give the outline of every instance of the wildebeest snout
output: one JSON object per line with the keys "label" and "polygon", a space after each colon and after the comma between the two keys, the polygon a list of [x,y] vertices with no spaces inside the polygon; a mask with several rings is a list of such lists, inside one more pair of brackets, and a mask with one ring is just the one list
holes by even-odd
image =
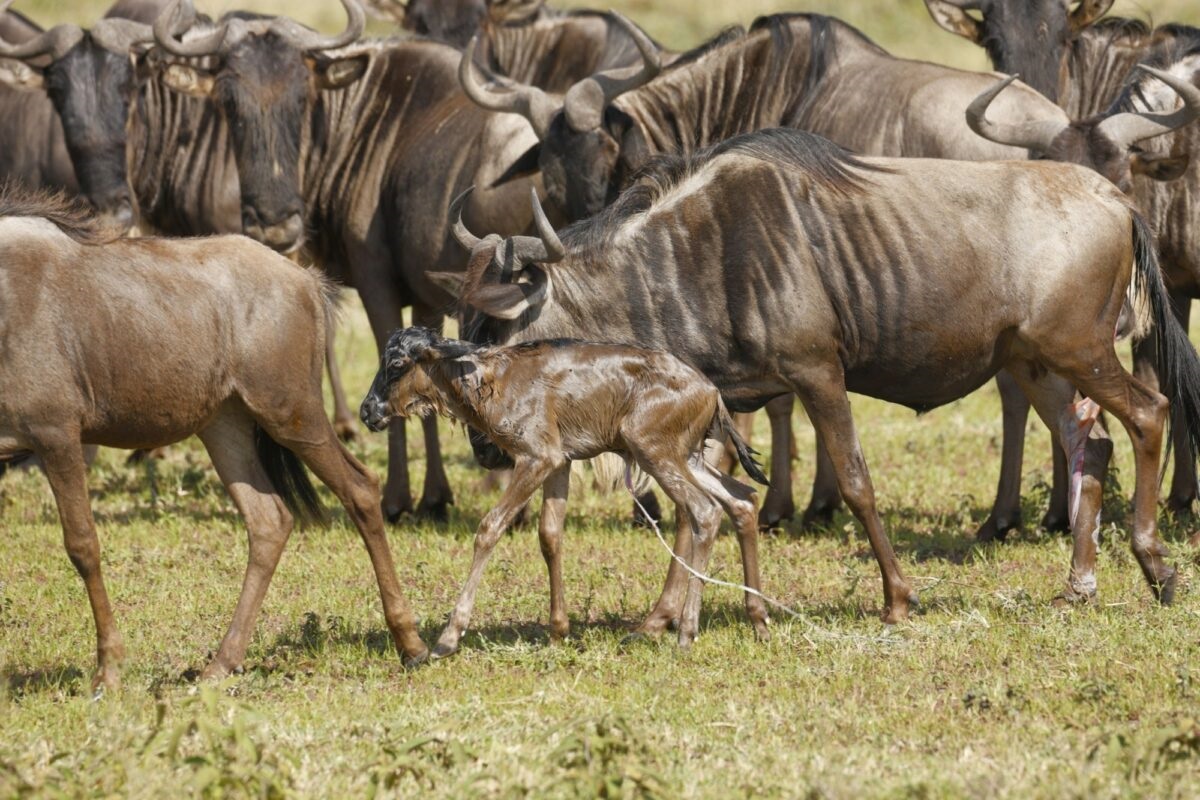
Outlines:
{"label": "wildebeest snout", "polygon": [[304,224],[300,213],[293,213],[279,222],[271,224],[264,223],[254,209],[248,206],[243,208],[243,232],[248,236],[264,244],[281,253],[288,254],[296,250],[303,242]]}

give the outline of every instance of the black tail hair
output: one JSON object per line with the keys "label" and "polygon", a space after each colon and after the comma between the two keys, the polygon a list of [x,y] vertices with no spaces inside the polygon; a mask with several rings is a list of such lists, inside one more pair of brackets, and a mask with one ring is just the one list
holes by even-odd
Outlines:
{"label": "black tail hair", "polygon": [[1147,297],[1152,312],[1155,330],[1157,363],[1173,410],[1179,411],[1178,419],[1185,425],[1194,455],[1200,455],[1200,358],[1184,330],[1172,313],[1170,298],[1163,283],[1157,256],[1155,237],[1143,217],[1134,212],[1134,241],[1136,277]]}
{"label": "black tail hair", "polygon": [[734,427],[732,419],[723,402],[719,400],[718,413],[718,421],[721,429],[734,445],[740,464],[750,478],[762,485],[768,485],[769,481],[758,462],[753,457],[759,454],[743,440]]}
{"label": "black tail hair", "polygon": [[327,518],[316,491],[300,459],[290,450],[277,443],[261,427],[255,426],[255,449],[273,487],[289,510],[303,523],[314,522],[325,525]]}

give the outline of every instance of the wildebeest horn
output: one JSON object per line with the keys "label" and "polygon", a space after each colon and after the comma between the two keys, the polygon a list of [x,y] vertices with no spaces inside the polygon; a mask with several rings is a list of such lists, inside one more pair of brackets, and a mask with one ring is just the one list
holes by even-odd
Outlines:
{"label": "wildebeest horn", "polygon": [[314,31],[287,17],[277,17],[272,21],[271,30],[286,39],[299,49],[308,52],[323,50],[332,50],[347,46],[360,39],[365,27],[365,11],[359,0],[340,0],[347,16],[347,26],[342,32],[334,36],[325,36]]}
{"label": "wildebeest horn", "polygon": [[[69,24],[60,24],[28,41],[17,44],[11,44],[0,39],[0,56],[16,59],[26,59],[49,53],[53,59],[57,59],[63,56],[83,38],[83,30],[77,26]],[[14,0],[6,0],[0,3],[0,15],[6,13]]]}
{"label": "wildebeest horn", "polygon": [[1127,148],[1135,142],[1167,133],[1190,123],[1200,117],[1200,89],[1187,80],[1167,72],[1139,64],[1137,68],[1163,82],[1176,92],[1183,99],[1183,107],[1171,112],[1129,112],[1116,114],[1101,122],[1098,127],[1113,143],[1122,148]]}
{"label": "wildebeest horn", "polygon": [[517,272],[530,263],[551,263],[560,261],[566,256],[566,250],[546,216],[539,201],[536,190],[531,187],[531,201],[535,224],[539,237],[519,236],[512,237],[513,257],[513,271]]}
{"label": "wildebeest horn", "polygon": [[977,135],[997,143],[1045,152],[1066,126],[1059,120],[1032,120],[1017,124],[997,123],[987,118],[988,107],[999,94],[1020,76],[1012,75],[980,94],[966,109],[966,119],[969,126]]}
{"label": "wildebeest horn", "polygon": [[598,73],[575,84],[566,94],[563,108],[568,125],[577,132],[586,132],[599,128],[602,121],[604,108],[622,94],[642,86],[658,75],[662,67],[660,54],[657,47],[643,31],[619,12],[612,12],[614,18],[631,38],[642,56],[642,64]]}
{"label": "wildebeest horn", "polygon": [[475,188],[471,186],[453,200],[448,213],[453,220],[451,229],[454,237],[468,252],[472,252],[476,246],[483,241],[472,234],[466,227],[462,219],[462,209]]}
{"label": "wildebeest horn", "polygon": [[151,26],[136,21],[118,18],[105,18],[96,22],[91,29],[92,38],[102,47],[110,52],[119,53],[127,51],[134,45],[154,41],[154,34]]}
{"label": "wildebeest horn", "polygon": [[184,43],[177,38],[187,32],[195,22],[196,13],[192,0],[173,0],[156,18],[152,27],[156,43],[168,52],[181,57],[192,57],[210,55],[217,52],[224,41],[229,27],[228,21],[223,21],[213,32]]}
{"label": "wildebeest horn", "polygon": [[539,140],[544,140],[552,117],[560,107],[539,88],[527,85],[509,84],[506,92],[496,92],[484,86],[475,75],[474,59],[479,37],[477,33],[470,41],[463,53],[459,68],[459,79],[464,91],[471,100],[483,108],[494,111],[520,114],[530,122]]}

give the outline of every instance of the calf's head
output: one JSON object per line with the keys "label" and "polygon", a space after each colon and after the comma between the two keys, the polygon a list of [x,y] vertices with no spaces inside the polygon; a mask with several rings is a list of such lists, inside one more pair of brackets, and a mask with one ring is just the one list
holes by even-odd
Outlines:
{"label": "calf's head", "polygon": [[369,391],[360,407],[360,417],[369,430],[383,431],[393,417],[427,416],[432,413],[445,413],[445,405],[442,393],[433,382],[426,370],[427,366],[438,360],[459,358],[474,351],[475,347],[466,343],[444,338],[428,328],[416,326],[392,332],[381,357],[380,366]]}
{"label": "calf's head", "polygon": [[[89,30],[64,23],[18,44],[0,41],[0,83],[16,90],[45,92],[61,120],[66,145],[83,198],[113,226],[127,229],[135,223],[135,210],[127,172],[127,127],[132,103],[139,86],[139,68],[152,37],[151,26],[116,18],[100,20]],[[0,14],[4,13],[11,1],[0,5]]]}
{"label": "calf's head", "polygon": [[977,97],[966,111],[968,124],[977,134],[995,142],[1029,149],[1040,158],[1079,164],[1097,171],[1124,192],[1131,192],[1133,175],[1141,174],[1156,180],[1170,180],[1180,177],[1188,165],[1188,154],[1154,156],[1139,150],[1138,143],[1176,130],[1200,117],[1200,89],[1189,80],[1169,72],[1142,65],[1137,67],[1149,76],[1139,79],[1161,81],[1182,99],[1182,107],[1167,111],[1130,111],[1112,112],[1089,119],[1066,124],[1050,121],[1038,121],[1019,124],[1007,124],[990,120],[986,111],[994,98],[1016,78],[1011,76]]}
{"label": "calf's head", "polygon": [[532,86],[507,84],[507,91],[498,91],[483,84],[477,76],[474,61],[477,37],[468,45],[460,63],[460,81],[467,95],[480,106],[491,110],[521,114],[529,120],[540,142],[510,167],[501,181],[540,170],[548,197],[572,219],[582,219],[597,213],[617,197],[624,177],[641,164],[646,148],[639,129],[628,115],[611,104],[617,97],[650,81],[661,71],[661,58],[658,47],[642,30],[615,11],[613,16],[633,40],[642,57],[642,65],[600,72],[573,85],[561,99]]}
{"label": "calf's head", "polygon": [[325,37],[285,17],[264,18],[238,14],[226,15],[218,24],[184,39],[178,38],[193,28],[196,16],[191,0],[177,0],[154,22],[154,37],[164,54],[157,64],[166,85],[174,91],[212,99],[229,125],[241,192],[243,233],[283,253],[297,250],[304,242],[304,214],[300,170],[303,125],[320,89],[341,89],[362,78],[369,58],[361,53],[343,57],[330,53],[359,39],[366,20],[359,0],[342,0],[349,22],[341,34]]}
{"label": "calf's head", "polygon": [[1066,79],[1069,45],[1074,36],[1106,13],[1114,0],[924,0],[930,15],[940,26],[985,48],[995,69],[1005,72],[1022,74],[1026,83],[1056,103]]}

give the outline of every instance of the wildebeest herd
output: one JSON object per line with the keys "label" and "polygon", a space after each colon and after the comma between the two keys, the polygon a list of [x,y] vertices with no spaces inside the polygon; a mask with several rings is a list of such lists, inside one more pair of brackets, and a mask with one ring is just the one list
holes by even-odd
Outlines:
{"label": "wildebeest herd", "polygon": [[[410,665],[429,657],[396,576],[383,525],[415,513],[443,519],[454,498],[440,458],[437,416],[463,422],[482,466],[512,469],[501,503],[480,522],[472,570],[433,656],[457,650],[490,549],[541,486],[539,535],[551,582],[551,635],[567,634],[560,545],[572,462],[614,452],[652,477],[677,508],[673,559],[660,600],[637,631],[653,635],[678,622],[681,645],[697,636],[701,578],[723,510],[734,522],[742,552],[747,608],[758,636],[769,635],[758,579],[757,530],[793,516],[790,417],[797,397],[818,433],[818,468],[803,524],[821,522],[843,501],[865,529],[882,574],[884,622],[904,621],[916,599],[885,533],[846,394],[854,391],[925,411],[963,397],[996,376],[1004,406],[1003,464],[993,512],[976,536],[1000,540],[1018,525],[1024,422],[1031,405],[1051,432],[1056,474],[1045,525],[1070,529],[1075,544],[1063,602],[1092,602],[1102,495],[1112,448],[1101,410],[1125,427],[1136,457],[1131,546],[1152,591],[1171,603],[1177,579],[1156,524],[1164,430],[1170,418],[1175,468],[1167,505],[1184,511],[1196,500],[1200,426],[1200,359],[1185,335],[1190,299],[1200,291],[1200,167],[1190,161],[1200,109],[1200,29],[1106,17],[1112,0],[925,0],[936,23],[985,47],[999,73],[973,73],[891,55],[844,21],[811,13],[775,14],[675,54],[618,13],[553,10],[538,0],[451,0],[375,5],[417,35],[363,39],[367,11],[358,0],[341,0],[348,22],[337,35],[322,35],[287,17],[234,11],[210,20],[185,0],[120,0],[90,28],[39,25],[0,4],[0,172],[0,338],[4,343],[0,452],[9,462],[37,455],[56,498],[68,554],[86,584],[98,634],[97,687],[115,687],[124,649],[107,599],[87,492],[85,445],[147,450],[198,434],[250,530],[249,562],[233,621],[205,676],[237,669],[295,516],[321,513],[306,467],[336,494],[368,546],[393,640]],[[359,416],[389,436],[384,489],[341,442],[356,432],[332,355],[335,283],[359,291],[382,359]],[[757,513],[752,490],[725,474],[736,465],[765,483],[736,413],[767,407],[772,427],[769,491]],[[404,419],[422,417],[428,469],[416,504],[409,483]],[[1117,359],[1116,340],[1134,339],[1134,376]],[[334,424],[322,408],[322,369],[334,383]],[[445,317],[456,316],[464,341],[442,338]],[[706,440],[726,443],[725,473]]]}

